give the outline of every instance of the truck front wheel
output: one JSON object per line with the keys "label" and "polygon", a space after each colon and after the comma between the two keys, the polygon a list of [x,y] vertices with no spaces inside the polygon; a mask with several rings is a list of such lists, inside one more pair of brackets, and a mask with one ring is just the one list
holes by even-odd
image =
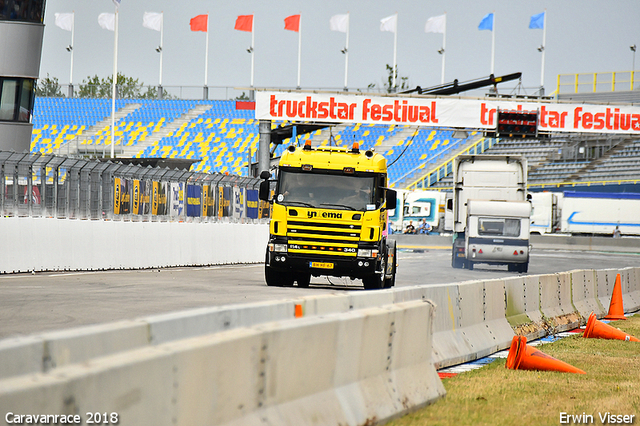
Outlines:
{"label": "truck front wheel", "polygon": [[311,276],[311,274],[302,274],[297,276],[296,280],[298,287],[302,287],[305,288],[309,287]]}
{"label": "truck front wheel", "polygon": [[390,278],[385,278],[384,285],[385,288],[390,288],[395,286],[396,275],[397,255],[397,250],[396,245],[394,240],[390,240],[388,248],[388,255],[386,263],[387,263],[387,270],[390,271]]}
{"label": "truck front wheel", "polygon": [[362,278],[363,285],[366,290],[371,290],[382,289],[384,286],[384,274],[376,274],[378,273]]}
{"label": "truck front wheel", "polygon": [[267,251],[265,262],[265,280],[268,286],[276,286],[280,287],[291,286],[293,285],[293,276],[289,273],[277,271],[270,267],[268,263],[268,253]]}

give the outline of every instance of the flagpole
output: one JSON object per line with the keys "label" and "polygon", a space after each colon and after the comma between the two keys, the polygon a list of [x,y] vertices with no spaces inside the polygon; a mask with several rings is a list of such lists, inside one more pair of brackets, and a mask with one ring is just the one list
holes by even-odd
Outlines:
{"label": "flagpole", "polygon": [[71,56],[70,67],[70,84],[69,93],[70,97],[73,97],[73,73],[74,51],[74,39],[75,17],[75,13],[76,12],[72,11],[72,16],[73,16],[72,20],[71,39],[70,52]]}
{"label": "flagpole", "polygon": [[252,15],[251,40],[250,52],[251,54],[251,66],[250,83],[250,87],[254,88],[254,24],[255,14]]}
{"label": "flagpole", "polygon": [[345,67],[344,86],[344,90],[347,91],[348,90],[348,86],[347,82],[348,78],[348,65],[349,45],[350,15],[348,11],[347,16],[346,41],[345,46]]}
{"label": "flagpole", "polygon": [[542,52],[541,69],[541,88],[540,95],[544,95],[544,74],[545,62],[546,40],[546,8],[544,11],[543,28],[543,32],[542,49],[541,54]]}
{"label": "flagpole", "polygon": [[495,11],[493,11],[492,33],[492,42],[491,63],[491,75],[495,74],[494,73],[495,50],[495,24],[496,22]]}
{"label": "flagpole", "polygon": [[445,27],[443,33],[442,57],[442,61],[441,80],[441,84],[444,84],[445,78],[445,65],[446,45],[446,12],[444,13],[445,17]]}
{"label": "flagpole", "polygon": [[111,130],[111,158],[113,159],[115,156],[115,102],[116,94],[117,72],[118,41],[118,7],[116,4],[115,9],[115,17],[114,40],[114,62],[112,84],[112,97]]}
{"label": "flagpole", "polygon": [[163,19],[163,12],[161,12],[161,16],[160,37],[160,57],[159,78],[159,87],[163,86],[162,85],[162,80],[163,58],[163,32],[164,28]]}
{"label": "flagpole", "polygon": [[298,29],[299,38],[298,51],[298,63],[297,82],[297,89],[301,88],[300,84],[301,66],[301,19],[301,12],[300,15]]}
{"label": "flagpole", "polygon": [[395,14],[396,20],[395,18],[394,40],[394,48],[393,61],[392,82],[392,86],[394,90],[396,86],[397,62],[397,30],[398,26],[397,19],[398,14],[397,13]]}
{"label": "flagpole", "polygon": [[208,78],[208,63],[209,41],[209,12],[207,12],[207,29],[206,33],[205,52],[205,68],[204,85],[204,89],[205,99],[208,99],[208,90],[207,86]]}

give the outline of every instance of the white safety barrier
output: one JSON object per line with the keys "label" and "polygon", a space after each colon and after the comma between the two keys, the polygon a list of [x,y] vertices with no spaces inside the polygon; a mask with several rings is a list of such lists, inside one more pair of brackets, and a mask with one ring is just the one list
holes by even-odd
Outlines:
{"label": "white safety barrier", "polygon": [[275,322],[151,346],[56,369],[56,374],[37,374],[0,381],[0,413],[79,413],[86,422],[87,414],[98,410],[109,417],[116,413],[120,425],[297,425],[356,425],[380,423],[432,402],[446,394],[431,360],[431,325],[435,307],[425,301],[414,301],[338,314]]}
{"label": "white safety barrier", "polygon": [[147,222],[102,221],[12,217],[0,219],[0,240],[6,244],[0,252],[0,273],[65,270],[140,269],[144,268],[262,262],[268,238],[268,224]]}

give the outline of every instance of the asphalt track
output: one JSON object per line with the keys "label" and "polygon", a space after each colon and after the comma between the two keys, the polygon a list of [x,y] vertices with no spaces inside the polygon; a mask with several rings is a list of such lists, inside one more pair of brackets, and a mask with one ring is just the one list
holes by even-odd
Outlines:
{"label": "asphalt track", "polygon": [[[91,272],[45,273],[6,275],[0,276],[0,339],[15,336],[134,318],[201,307],[293,298],[308,295],[354,290],[364,291],[359,280],[319,277],[313,278],[310,288],[272,288],[265,285],[263,276],[265,267],[261,264],[227,266]],[[476,265],[473,271],[454,269],[450,266],[450,248],[436,246],[405,246],[398,255],[399,265],[396,286],[440,284],[480,279],[502,278],[515,275],[503,266]],[[640,266],[640,255],[634,254],[545,250],[533,250],[528,275],[534,275],[581,269],[601,269]]]}

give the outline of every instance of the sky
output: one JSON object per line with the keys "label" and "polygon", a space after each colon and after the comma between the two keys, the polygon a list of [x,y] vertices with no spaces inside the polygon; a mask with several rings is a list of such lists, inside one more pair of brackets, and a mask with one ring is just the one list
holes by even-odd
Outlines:
{"label": "sky", "polygon": [[[399,77],[407,77],[408,87],[440,85],[442,35],[423,31],[428,17],[447,14],[445,82],[477,79],[490,75],[492,32],[477,28],[486,13],[495,12],[495,75],[523,72],[521,89],[530,94],[539,88],[541,80],[541,54],[537,49],[542,43],[543,29],[528,29],[531,16],[547,10],[544,82],[547,95],[555,91],[558,74],[628,71],[635,65],[631,45],[640,45],[640,3],[636,0],[597,1],[593,0],[530,1],[512,0],[398,0],[325,0],[321,1],[263,0],[214,1],[210,0],[121,0],[119,11],[118,71],[147,85],[158,85],[160,56],[155,49],[160,43],[161,33],[142,27],[143,12],[164,12],[163,86],[204,86],[205,33],[190,31],[189,20],[199,14],[210,14],[208,81],[212,98],[233,97],[239,91],[214,87],[242,88],[250,85],[251,55],[246,52],[251,43],[251,33],[234,30],[236,16],[254,14],[255,62],[254,86],[258,88],[296,88],[298,60],[298,34],[284,29],[284,17],[301,13],[301,89],[340,89],[344,87],[345,58],[341,51],[345,45],[345,33],[329,30],[330,17],[337,14],[350,13],[348,88],[353,90],[373,84],[382,87],[387,75],[384,65],[393,63],[394,33],[380,31],[380,20],[397,12],[397,65]],[[54,13],[75,12],[75,32],[73,78],[75,86],[90,76],[108,77],[113,71],[114,33],[98,26],[98,14],[115,12],[112,0],[47,0],[40,77],[56,77],[61,84],[69,84],[71,55],[64,49],[71,43],[71,33],[55,26]],[[499,92],[508,93],[515,83],[508,84]],[[640,68],[640,56],[635,66]]]}

